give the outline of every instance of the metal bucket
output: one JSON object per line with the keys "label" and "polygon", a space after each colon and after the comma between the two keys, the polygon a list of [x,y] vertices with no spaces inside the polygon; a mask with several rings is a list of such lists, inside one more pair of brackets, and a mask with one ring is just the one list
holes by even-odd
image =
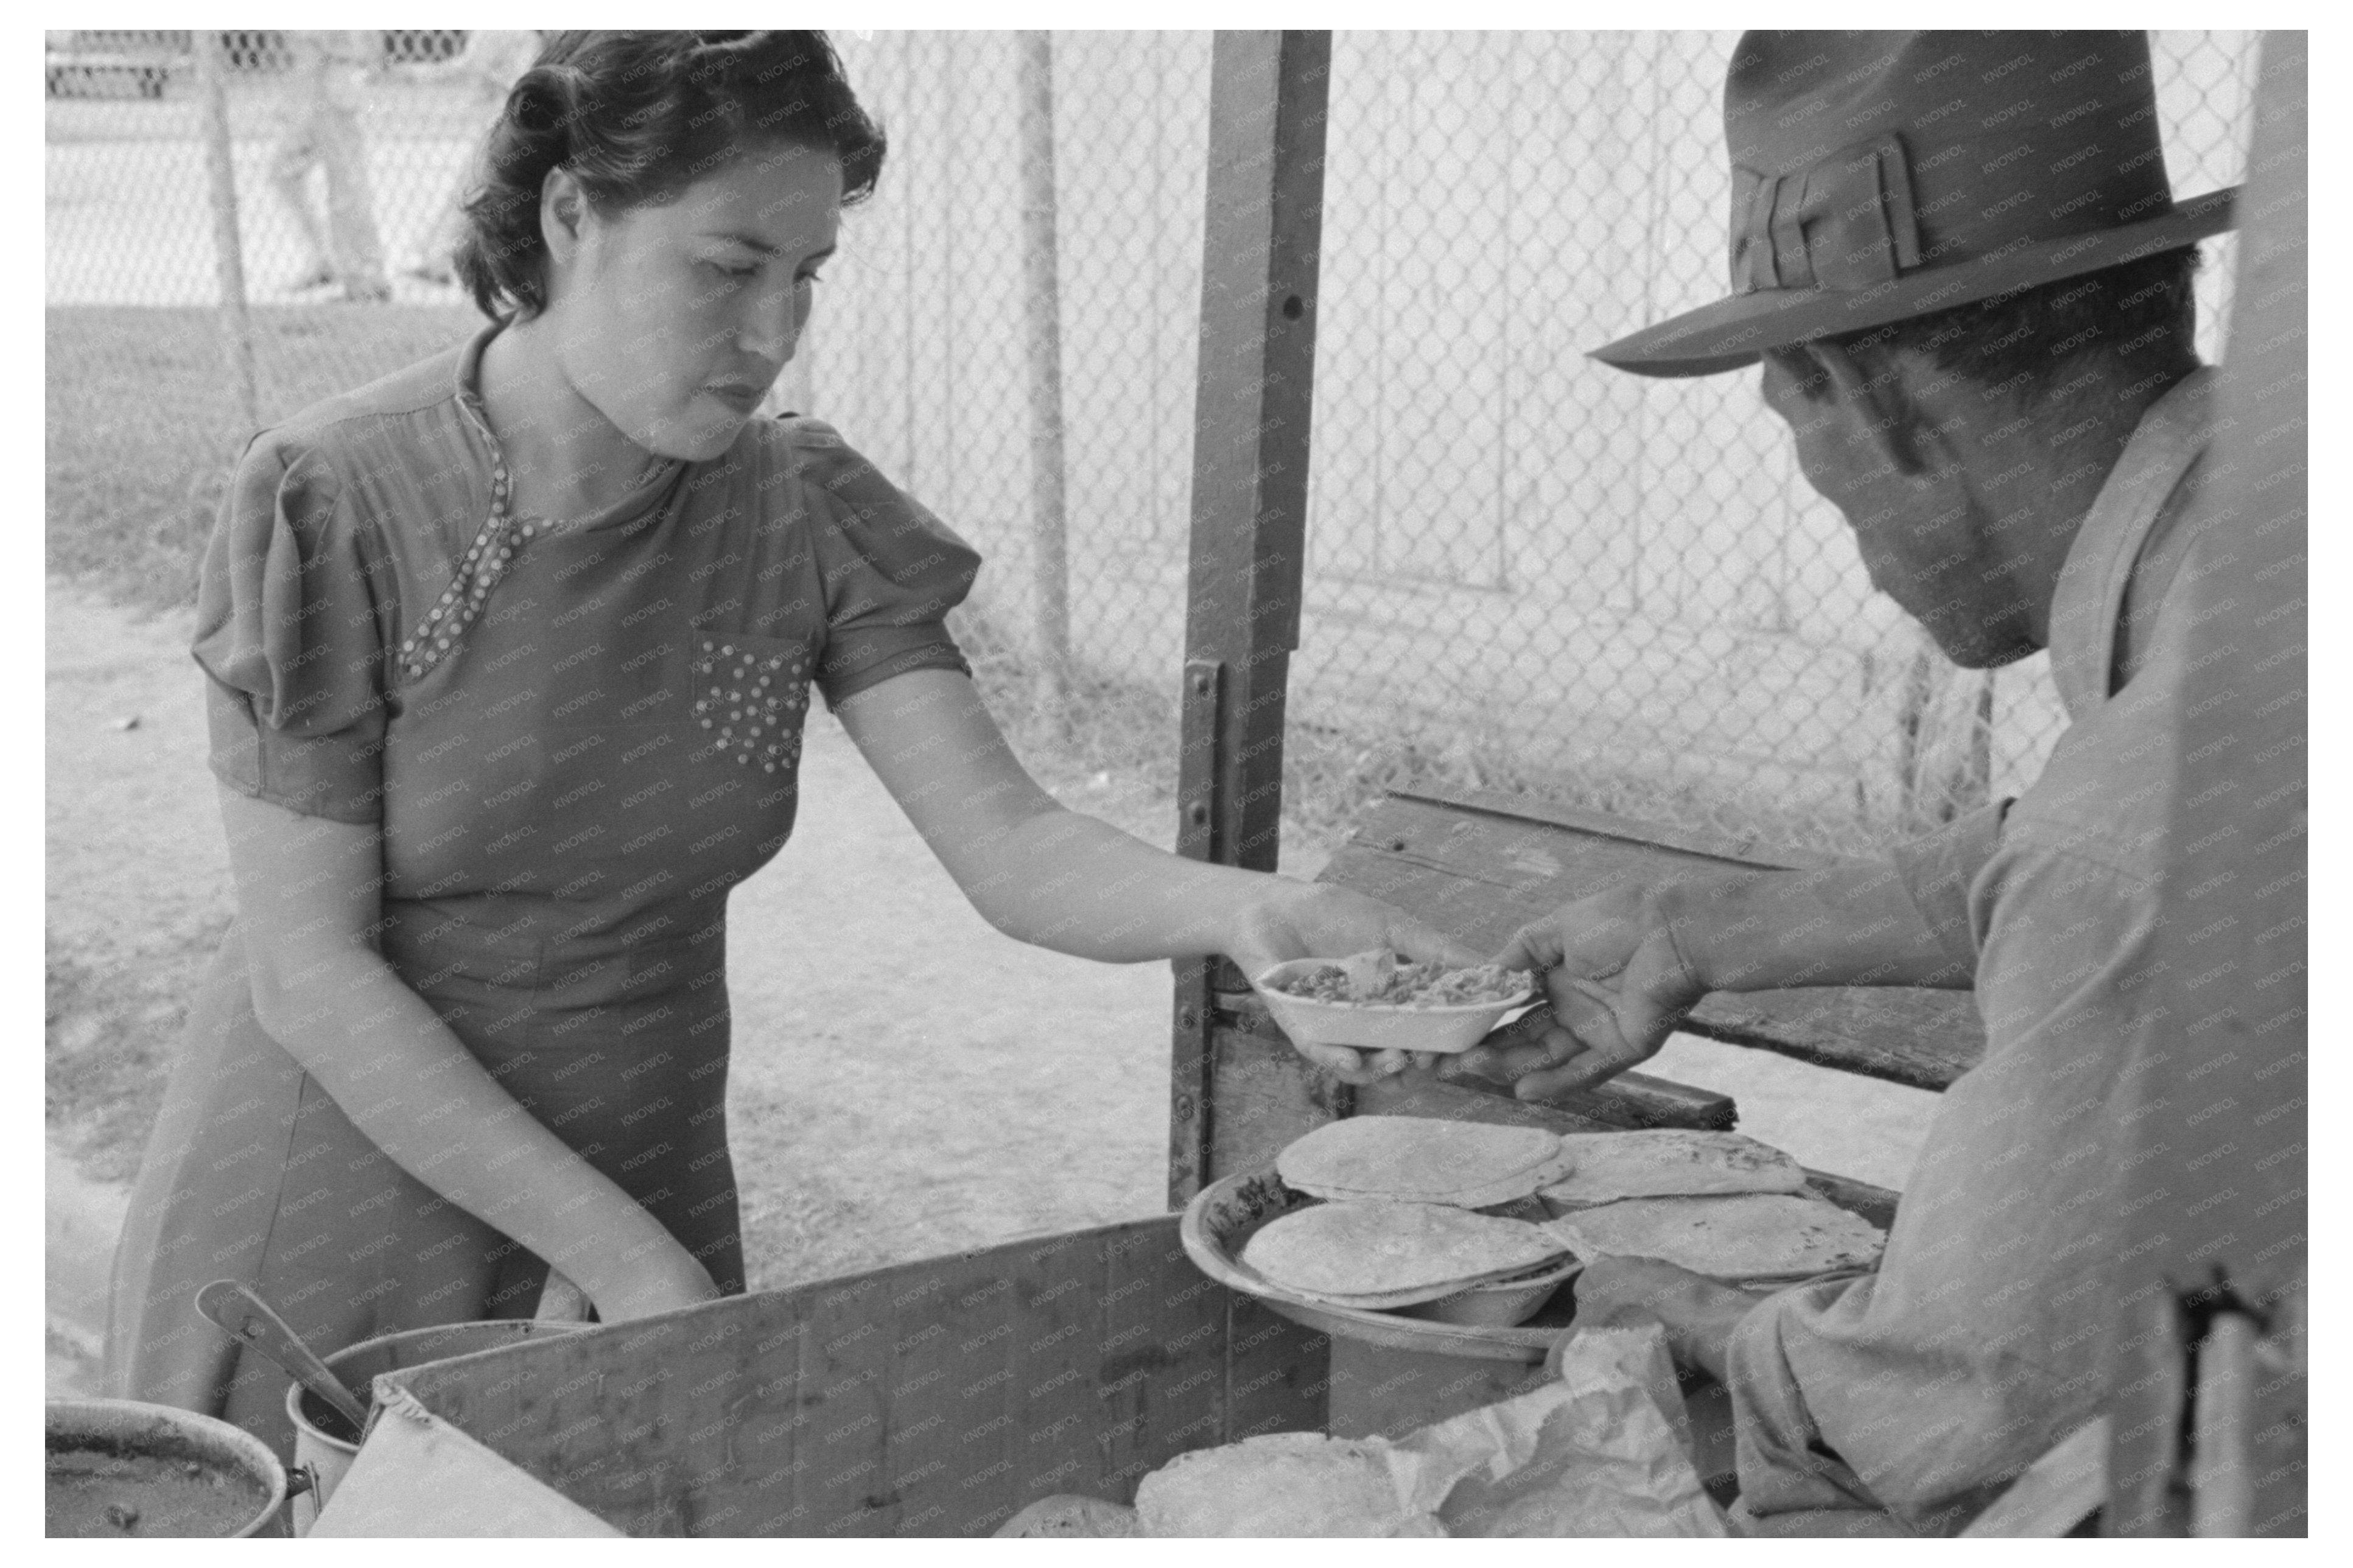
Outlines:
{"label": "metal bucket", "polygon": [[171,1406],[133,1400],[52,1400],[47,1405],[46,1440],[48,1477],[46,1534],[101,1538],[188,1537],[240,1538],[283,1532],[279,1512],[288,1500],[289,1475],[267,1443],[228,1422]]}
{"label": "metal bucket", "polygon": [[[403,1331],[363,1342],[322,1358],[355,1393],[366,1391],[376,1375],[520,1342],[526,1338],[575,1331],[589,1325],[574,1322],[504,1320],[442,1325]],[[313,1483],[289,1510],[295,1536],[307,1536],[319,1512],[351,1466],[360,1444],[341,1435],[349,1428],[323,1401],[295,1384],[288,1389],[288,1409],[295,1430],[295,1462],[311,1472]]]}

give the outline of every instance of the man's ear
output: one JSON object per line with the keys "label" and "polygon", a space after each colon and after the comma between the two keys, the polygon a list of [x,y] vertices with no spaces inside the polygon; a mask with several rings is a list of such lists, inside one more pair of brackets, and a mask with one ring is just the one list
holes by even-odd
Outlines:
{"label": "man's ear", "polygon": [[1843,345],[1818,342],[1800,345],[1807,358],[1809,374],[1826,389],[1826,395],[1847,415],[1850,430],[1869,442],[1894,471],[1911,478],[1926,474],[1932,468],[1923,449],[1920,411],[1906,393],[1900,364],[1880,354],[1866,362]]}

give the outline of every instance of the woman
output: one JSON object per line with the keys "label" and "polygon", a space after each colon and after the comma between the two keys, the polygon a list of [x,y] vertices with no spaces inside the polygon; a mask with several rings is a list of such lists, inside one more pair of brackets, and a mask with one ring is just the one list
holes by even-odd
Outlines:
{"label": "woman", "polygon": [[1008,754],[942,623],[979,564],[964,543],[815,420],[753,417],[804,327],[842,207],[871,191],[884,150],[820,34],[569,33],[554,37],[508,101],[457,264],[491,324],[463,348],[317,406],[257,438],[241,462],[205,564],[198,627],[239,911],[195,1010],[118,1253],[108,1361],[116,1393],[220,1413],[286,1446],[281,1378],[190,1313],[193,1290],[224,1275],[251,1282],[313,1343],[332,1347],[415,1325],[531,1313],[551,1263],[613,1321],[679,1308],[744,1288],[725,1125],[724,900],[789,834],[801,725],[812,682],[976,908],[1013,937],[1115,963],[1224,952],[1245,964],[1388,944],[1461,963],[1479,957],[1362,896],[1177,859],[1053,803]]}

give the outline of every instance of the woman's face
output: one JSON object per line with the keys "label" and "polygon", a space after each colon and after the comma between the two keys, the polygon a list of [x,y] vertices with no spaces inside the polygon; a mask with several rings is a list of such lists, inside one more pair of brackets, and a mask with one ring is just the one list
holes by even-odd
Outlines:
{"label": "woman's face", "polygon": [[840,197],[839,169],[830,156],[801,146],[748,148],[667,202],[602,216],[574,199],[567,222],[563,195],[553,182],[542,213],[549,239],[549,301],[545,313],[559,364],[574,390],[634,445],[660,457],[689,460],[713,458],[729,448],[793,353],[810,310],[818,269],[836,247]]}

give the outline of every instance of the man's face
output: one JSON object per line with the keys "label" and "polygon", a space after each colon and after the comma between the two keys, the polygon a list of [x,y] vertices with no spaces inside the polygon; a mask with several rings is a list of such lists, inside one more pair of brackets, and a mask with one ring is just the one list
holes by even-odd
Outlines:
{"label": "man's face", "polygon": [[1765,354],[1761,387],[1766,401],[1792,428],[1801,470],[1818,492],[1839,507],[1852,530],[1870,580],[1924,626],[1947,656],[1965,668],[1991,668],[2022,658],[2037,649],[2022,598],[2012,585],[2010,566],[1995,548],[2003,520],[1988,516],[1968,459],[1976,436],[1965,427],[1930,423],[1907,394],[1905,380],[1915,369],[1902,363],[1857,371],[1886,378],[1879,386],[1842,385],[1804,350],[1779,350]]}

